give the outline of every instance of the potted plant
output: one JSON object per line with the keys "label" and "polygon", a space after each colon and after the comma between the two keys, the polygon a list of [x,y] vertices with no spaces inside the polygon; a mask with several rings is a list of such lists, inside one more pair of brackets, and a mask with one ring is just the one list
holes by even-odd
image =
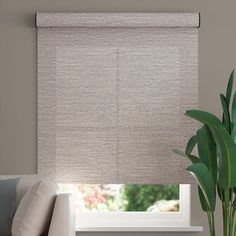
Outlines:
{"label": "potted plant", "polygon": [[[222,120],[210,113],[198,110],[187,110],[185,115],[202,123],[202,127],[196,131],[196,134],[191,137],[188,142],[184,152],[176,149],[173,151],[189,159],[193,163],[185,169],[190,172],[194,177],[198,185],[198,189],[199,197],[202,209],[207,213],[210,232],[211,236],[216,236],[214,218],[216,201],[217,195],[220,200],[222,205],[223,235],[226,236],[236,236],[236,223],[235,219],[236,205],[236,128],[236,92],[235,92],[231,103],[231,97],[234,78],[234,70],[230,76],[226,92],[226,95],[220,94],[220,98],[223,110]],[[194,147],[196,146],[199,155],[195,155]]]}

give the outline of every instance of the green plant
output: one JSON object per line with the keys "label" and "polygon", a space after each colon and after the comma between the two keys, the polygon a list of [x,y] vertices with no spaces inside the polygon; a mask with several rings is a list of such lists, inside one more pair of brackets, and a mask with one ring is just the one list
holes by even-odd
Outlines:
{"label": "green plant", "polygon": [[175,184],[155,185],[148,185],[130,184],[126,184],[123,188],[123,198],[124,206],[123,207],[125,211],[145,211],[153,204],[157,201],[160,200],[164,199],[166,200],[179,199],[179,185]]}
{"label": "green plant", "polygon": [[[236,230],[235,214],[236,208],[236,143],[236,91],[233,97],[232,106],[231,103],[231,99],[234,77],[234,70],[230,76],[226,92],[226,95],[220,94],[220,98],[223,110],[222,121],[212,114],[204,111],[196,110],[190,110],[186,111],[185,115],[194,119],[202,123],[203,125],[189,140],[186,147],[185,152],[180,151],[176,149],[174,152],[189,159],[193,163],[186,170],[192,173],[198,184],[199,197],[202,208],[207,214],[211,236],[216,236],[214,218],[217,193],[222,205],[223,233],[224,236],[236,236]],[[198,156],[194,155],[193,152],[195,145],[197,146]]]}

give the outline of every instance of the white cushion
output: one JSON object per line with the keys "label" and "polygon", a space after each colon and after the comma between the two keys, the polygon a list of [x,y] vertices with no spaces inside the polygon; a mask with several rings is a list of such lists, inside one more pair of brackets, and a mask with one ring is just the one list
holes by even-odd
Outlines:
{"label": "white cushion", "polygon": [[12,229],[12,236],[38,236],[42,234],[49,225],[53,207],[56,195],[56,185],[50,181],[40,180],[30,188],[21,201],[17,209],[13,220]]}

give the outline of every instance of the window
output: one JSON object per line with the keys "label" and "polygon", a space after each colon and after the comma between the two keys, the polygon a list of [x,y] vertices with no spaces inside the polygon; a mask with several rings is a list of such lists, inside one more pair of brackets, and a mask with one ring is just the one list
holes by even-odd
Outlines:
{"label": "window", "polygon": [[174,184],[156,185],[114,184],[99,185],[97,184],[92,185],[90,184],[59,184],[59,192],[64,193],[68,192],[74,195],[76,207],[76,225],[78,231],[93,230],[104,227],[121,228],[143,227],[184,226],[189,226],[189,185],[178,185]]}

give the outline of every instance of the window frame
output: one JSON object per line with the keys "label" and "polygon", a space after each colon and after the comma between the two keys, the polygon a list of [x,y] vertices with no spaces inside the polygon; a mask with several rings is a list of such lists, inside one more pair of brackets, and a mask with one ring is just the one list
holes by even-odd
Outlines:
{"label": "window frame", "polygon": [[[163,229],[163,231],[170,231],[168,230],[164,230],[165,227],[172,227],[173,230],[174,227],[181,228],[190,228],[190,192],[191,186],[187,184],[180,184],[179,193],[180,207],[180,211],[176,212],[81,212],[76,215],[76,231],[124,231],[121,229],[125,229],[125,231],[135,231],[131,230],[136,228],[143,229],[148,229],[151,231],[156,228]],[[177,229],[173,231],[178,231]]]}

